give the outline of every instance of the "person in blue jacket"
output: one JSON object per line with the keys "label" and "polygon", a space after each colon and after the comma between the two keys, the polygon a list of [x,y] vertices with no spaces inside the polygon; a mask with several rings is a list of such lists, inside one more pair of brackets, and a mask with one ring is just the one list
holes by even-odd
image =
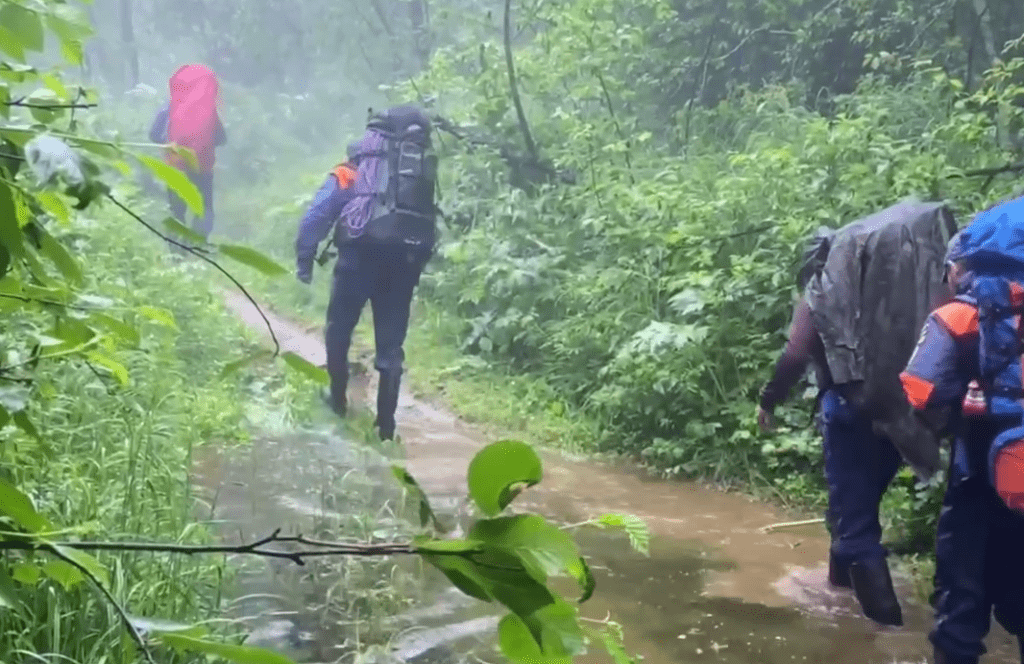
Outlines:
{"label": "person in blue jacket", "polygon": [[954,434],[945,495],[937,526],[935,589],[935,623],[929,637],[933,645],[935,664],[976,664],[986,651],[984,640],[990,629],[993,611],[998,622],[1020,642],[1022,662],[1024,658],[1024,571],[1019,559],[1024,547],[1024,515],[1011,511],[990,482],[988,456],[993,442],[1001,432],[1019,423],[1021,418],[986,413],[986,402],[974,378],[979,376],[979,311],[968,291],[973,277],[958,260],[961,236],[951,242],[947,262],[947,278],[958,299],[935,310],[925,323],[919,344],[901,377],[906,395],[914,408],[926,416],[945,413],[945,429]]}

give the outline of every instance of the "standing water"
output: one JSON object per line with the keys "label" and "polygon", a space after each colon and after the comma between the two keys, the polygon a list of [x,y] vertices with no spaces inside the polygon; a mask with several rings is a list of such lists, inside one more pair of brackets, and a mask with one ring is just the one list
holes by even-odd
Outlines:
{"label": "standing water", "polygon": [[[623,626],[627,651],[642,655],[646,664],[677,664],[682,662],[879,664],[928,662],[931,609],[914,602],[907,580],[896,578],[907,626],[897,629],[880,627],[861,616],[850,592],[832,590],[826,582],[827,536],[819,525],[764,533],[762,527],[785,519],[778,511],[745,497],[687,483],[650,478],[640,471],[545,453],[543,482],[523,495],[516,503],[564,525],[612,512],[633,514],[647,522],[653,538],[649,557],[633,551],[624,537],[584,528],[575,534],[596,575],[598,592],[581,609],[586,619],[610,618]],[[240,560],[238,613],[253,616],[254,642],[277,648],[304,662],[332,662],[345,653],[363,650],[381,634],[398,631],[398,637],[374,647],[363,661],[453,662],[468,658],[500,662],[493,639],[500,609],[462,596],[433,571],[412,560],[341,561],[306,572],[292,565]],[[243,451],[220,450],[199,462],[196,479],[211,495],[211,514],[226,534],[252,539],[281,527],[329,539],[332,532],[362,530],[377,541],[403,541],[402,523],[391,511],[400,500],[400,491],[390,475],[388,457],[346,439],[337,426],[326,425],[319,430],[287,431],[259,438]],[[443,410],[402,392],[398,416],[406,467],[424,488],[439,513],[455,514],[466,494],[465,473],[471,457],[488,441]],[[321,366],[326,359],[320,338],[268,313],[282,346]],[[993,630],[986,663],[1016,663],[1016,642],[1004,632]],[[254,329],[263,326],[257,310],[240,297],[228,296],[228,305]],[[365,403],[373,385],[353,386]],[[580,662],[608,661],[597,652],[580,658]],[[345,606],[344,615],[332,616],[330,607]],[[354,627],[351,616],[363,616]]]}

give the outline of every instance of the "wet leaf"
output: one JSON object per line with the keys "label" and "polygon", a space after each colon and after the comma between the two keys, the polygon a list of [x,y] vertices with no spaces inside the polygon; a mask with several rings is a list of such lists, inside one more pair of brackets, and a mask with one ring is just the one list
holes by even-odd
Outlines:
{"label": "wet leaf", "polygon": [[136,310],[138,314],[145,317],[154,322],[173,329],[178,329],[173,313],[166,309],[145,305],[141,305]]}
{"label": "wet leaf", "polygon": [[468,473],[469,494],[485,515],[493,516],[499,513],[508,506],[523,487],[530,487],[541,481],[543,475],[541,460],[532,447],[520,441],[504,440],[489,445],[476,454],[469,466]]}
{"label": "wet leaf", "polygon": [[438,556],[424,555],[423,558],[444,574],[460,591],[469,596],[485,602],[490,602],[494,600],[490,583],[480,574],[475,565],[466,559],[453,556]]}
{"label": "wet leaf", "polygon": [[325,370],[312,364],[312,363],[293,352],[286,352],[282,354],[282,358],[288,366],[315,382],[325,386],[329,385],[330,381],[329,376]]}
{"label": "wet leaf", "polygon": [[635,515],[610,513],[595,518],[591,522],[599,526],[621,528],[625,531],[633,548],[644,555],[649,555],[650,533],[647,523]]}
{"label": "wet leaf", "polygon": [[122,386],[127,386],[130,380],[129,374],[127,370],[121,363],[106,355],[96,352],[90,352],[86,354],[88,360],[108,370]]}
{"label": "wet leaf", "polygon": [[181,652],[193,652],[216,656],[238,664],[295,664],[294,661],[284,656],[266,649],[242,645],[236,645],[214,642],[178,634],[171,634],[167,633],[158,637],[163,644]]}
{"label": "wet leaf", "polygon": [[83,551],[69,547],[53,545],[52,549],[71,562],[75,566],[84,570],[96,580],[105,587],[109,587],[110,581],[108,572],[104,566],[93,556]]}
{"label": "wet leaf", "polygon": [[184,172],[173,166],[151,156],[138,154],[138,158],[149,171],[182,199],[191,211],[199,217],[203,212],[203,199],[201,193]]}
{"label": "wet leaf", "polygon": [[81,286],[84,280],[84,276],[80,265],[76,259],[70,255],[63,245],[47,232],[43,231],[40,236],[42,254],[51,260],[57,267],[65,279],[73,286]]}
{"label": "wet leaf", "polygon": [[42,566],[42,571],[44,575],[60,584],[66,591],[71,589],[86,580],[85,575],[77,568],[73,565],[63,560],[53,560]]}
{"label": "wet leaf", "polygon": [[435,514],[432,509],[427,496],[413,476],[404,468],[397,465],[392,465],[392,472],[396,478],[418,503],[421,526],[426,527],[428,523],[432,523],[435,530],[441,530],[440,526]]}
{"label": "wet leaf", "polygon": [[509,614],[503,618],[499,624],[499,643],[502,653],[511,661],[517,664],[571,664],[573,653],[563,646],[558,628],[540,623],[540,636],[539,641],[535,630],[521,617],[515,614]]}
{"label": "wet leaf", "polygon": [[24,254],[23,241],[23,236],[20,225],[17,220],[13,195],[11,188],[7,184],[0,182],[0,241],[12,257],[19,257]]}
{"label": "wet leaf", "polygon": [[595,580],[576,544],[568,534],[537,515],[517,515],[506,517],[479,520],[470,529],[469,538],[499,549],[519,558],[527,572],[540,584],[546,584],[549,576],[567,575],[577,580],[582,592],[580,602],[586,601],[592,595],[595,585]]}
{"label": "wet leaf", "polygon": [[20,609],[21,603],[15,584],[4,565],[0,565],[0,608],[9,609]]}
{"label": "wet leaf", "polygon": [[29,563],[16,563],[12,569],[12,577],[15,581],[24,585],[36,585],[42,577],[42,569],[37,565]]}
{"label": "wet leaf", "polygon": [[268,276],[277,276],[289,274],[288,270],[269,257],[256,250],[246,246],[231,244],[217,244],[219,252],[239,262],[255,269]]}
{"label": "wet leaf", "polygon": [[142,340],[139,331],[133,326],[121,320],[105,314],[93,313],[90,317],[91,320],[114,333],[122,341],[132,346],[138,346]]}
{"label": "wet leaf", "polygon": [[20,39],[10,30],[2,25],[0,25],[0,49],[13,59],[19,62],[25,62],[25,49]]}
{"label": "wet leaf", "polygon": [[8,2],[0,6],[0,26],[16,36],[18,44],[25,49],[39,52],[43,50],[45,37],[41,18],[39,14],[20,5]]}
{"label": "wet leaf", "polygon": [[36,510],[30,498],[16,487],[0,478],[0,513],[12,519],[18,526],[31,533],[39,532],[48,528],[48,522]]}
{"label": "wet leaf", "polygon": [[179,238],[184,239],[196,245],[201,245],[205,244],[205,238],[200,234],[183,224],[179,221],[169,217],[163,220],[164,227]]}
{"label": "wet leaf", "polygon": [[37,429],[29,417],[25,410],[13,414],[13,418],[15,425],[30,437],[38,441],[43,441]]}
{"label": "wet leaf", "polygon": [[233,361],[225,365],[221,371],[221,377],[225,377],[238,371],[243,368],[252,364],[262,359],[267,359],[273,356],[273,353],[268,350],[262,349]]}

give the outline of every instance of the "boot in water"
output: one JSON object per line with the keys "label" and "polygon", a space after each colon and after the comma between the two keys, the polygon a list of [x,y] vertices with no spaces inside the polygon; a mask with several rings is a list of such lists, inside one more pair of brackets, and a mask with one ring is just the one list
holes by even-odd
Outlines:
{"label": "boot in water", "polygon": [[850,578],[849,568],[842,565],[830,550],[829,559],[828,578],[829,582],[833,587],[849,589],[853,587]]}
{"label": "boot in water", "polygon": [[889,569],[885,558],[875,558],[851,563],[849,574],[856,597],[862,608],[863,614],[870,619],[880,624],[890,626],[903,626],[903,620],[901,608],[895,593]]}
{"label": "boot in water", "polygon": [[344,394],[336,397],[331,390],[324,390],[321,394],[322,399],[327,406],[340,418],[345,418],[347,413],[347,400]]}

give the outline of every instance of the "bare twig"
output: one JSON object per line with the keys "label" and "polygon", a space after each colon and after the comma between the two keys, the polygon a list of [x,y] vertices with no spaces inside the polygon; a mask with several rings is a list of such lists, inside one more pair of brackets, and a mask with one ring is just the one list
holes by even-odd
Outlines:
{"label": "bare twig", "polygon": [[28,102],[26,96],[21,98],[5,102],[5,105],[12,107],[20,107],[33,109],[50,110],[73,109],[81,109],[96,108],[99,104],[91,103],[82,103],[77,101],[69,103],[42,103]]}
{"label": "bare twig", "polygon": [[[35,550],[41,548],[52,550],[53,546],[86,551],[137,552],[164,553],[190,555],[223,554],[253,555],[262,557],[288,560],[303,567],[307,558],[335,556],[377,556],[410,555],[420,552],[415,545],[398,543],[378,544],[363,544],[330,542],[308,538],[302,535],[290,536],[281,536],[279,528],[270,535],[248,543],[233,545],[186,545],[151,542],[75,542],[41,543],[26,539],[14,539],[0,540],[0,550]],[[310,548],[291,551],[264,548],[269,544],[301,544]],[[452,555],[464,557],[472,556],[475,551],[458,551],[454,552],[430,551],[430,555]]]}
{"label": "bare twig", "polygon": [[825,521],[823,518],[816,518],[814,519],[810,519],[798,521],[786,522],[771,524],[758,529],[763,533],[768,533],[775,530],[819,524]]}
{"label": "bare twig", "polygon": [[[699,89],[703,93],[703,86],[702,81],[706,81],[706,75],[709,58],[715,36],[718,26],[717,18],[715,24],[711,27],[701,64],[697,69],[690,97],[687,104],[684,129],[684,147],[688,147],[693,106]],[[703,71],[703,76],[698,72]]]}
{"label": "bare twig", "polygon": [[255,308],[267,327],[270,336],[274,346],[273,357],[277,357],[282,349],[270,321],[258,303],[243,285],[217,262],[208,256],[206,251],[177,241],[162,233],[117,199],[112,194],[106,194],[107,198],[112,201],[115,205],[150,231],[168,243],[178,247],[208,263],[229,279],[232,283]]}
{"label": "bare twig", "polygon": [[604,100],[619,139],[625,143],[626,147],[624,154],[628,174],[631,184],[635,185],[635,179],[631,162],[630,151],[632,147],[631,142],[624,135],[615,112],[611,97],[603,76],[599,70],[595,69],[595,73],[602,91]]}
{"label": "bare twig", "polygon": [[147,646],[145,641],[132,622],[125,609],[102,583],[90,570],[59,550],[59,545],[48,545],[47,549],[50,553],[66,563],[74,567],[87,577],[90,581],[104,596],[107,601],[114,607],[129,633],[149,664],[157,664]]}

